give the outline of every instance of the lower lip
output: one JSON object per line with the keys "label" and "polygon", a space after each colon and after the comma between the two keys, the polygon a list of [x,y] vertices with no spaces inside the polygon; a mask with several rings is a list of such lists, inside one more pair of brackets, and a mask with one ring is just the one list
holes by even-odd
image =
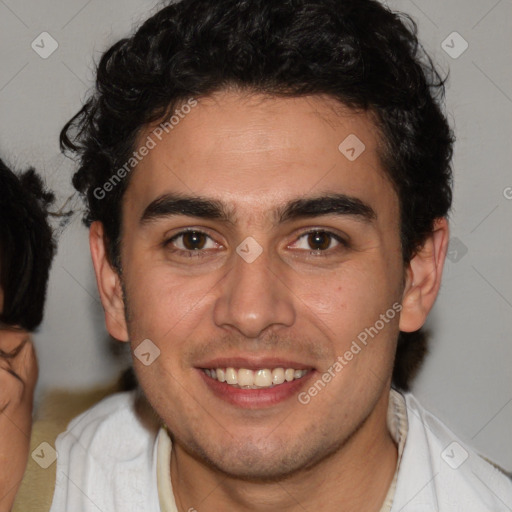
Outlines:
{"label": "lower lip", "polygon": [[301,378],[268,388],[254,389],[248,389],[238,388],[207,376],[202,370],[198,369],[199,374],[213,394],[227,402],[238,407],[249,409],[258,409],[272,406],[298,395],[299,391],[311,378],[315,372],[314,369]]}

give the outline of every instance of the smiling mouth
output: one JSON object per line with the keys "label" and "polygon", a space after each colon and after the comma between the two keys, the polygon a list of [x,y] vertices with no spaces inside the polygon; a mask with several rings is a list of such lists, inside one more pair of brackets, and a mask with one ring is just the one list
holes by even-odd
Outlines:
{"label": "smiling mouth", "polygon": [[300,379],[311,371],[307,369],[280,368],[251,370],[252,369],[227,367],[225,368],[201,369],[207,376],[222,383],[225,383],[235,388],[244,389],[258,389],[275,387],[285,383]]}

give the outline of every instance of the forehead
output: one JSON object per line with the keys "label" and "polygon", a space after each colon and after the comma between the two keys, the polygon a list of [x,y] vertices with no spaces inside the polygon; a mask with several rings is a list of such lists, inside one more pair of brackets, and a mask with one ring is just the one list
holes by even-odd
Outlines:
{"label": "forehead", "polygon": [[162,194],[176,192],[221,200],[235,213],[254,218],[264,216],[270,221],[270,212],[278,205],[297,198],[331,192],[338,192],[364,200],[385,203],[392,209],[396,208],[397,199],[379,159],[380,134],[370,113],[352,111],[332,98],[316,96],[286,98],[224,91],[198,100],[197,106],[182,112],[178,122],[166,133],[156,124],[143,130],[138,139],[137,148],[146,145],[153,147],[136,166],[126,193],[124,207],[129,212],[141,209]]}

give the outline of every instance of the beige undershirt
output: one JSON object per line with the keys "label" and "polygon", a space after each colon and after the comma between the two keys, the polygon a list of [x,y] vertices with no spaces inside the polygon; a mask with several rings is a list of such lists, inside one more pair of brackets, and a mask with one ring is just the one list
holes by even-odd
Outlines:
{"label": "beige undershirt", "polygon": [[[402,457],[408,430],[407,412],[404,397],[399,393],[392,389],[390,395],[387,418],[387,423],[389,431],[398,448],[398,456],[396,470],[392,481],[380,512],[390,512],[395,493],[397,481],[398,471]],[[157,455],[157,482],[161,512],[178,512],[173,493],[170,472],[170,467],[172,447],[171,440],[166,429],[162,427],[159,432],[158,436]]]}

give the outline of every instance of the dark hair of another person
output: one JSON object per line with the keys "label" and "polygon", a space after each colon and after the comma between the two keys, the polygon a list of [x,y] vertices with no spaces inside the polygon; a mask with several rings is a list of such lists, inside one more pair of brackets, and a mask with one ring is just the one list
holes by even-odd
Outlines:
{"label": "dark hair of another person", "polygon": [[[104,53],[98,65],[96,91],[61,131],[61,147],[79,158],[79,167],[73,178],[74,187],[87,199],[86,224],[99,220],[104,224],[110,261],[120,272],[122,265],[119,253],[122,197],[129,182],[129,176],[103,196],[97,193],[130,158],[141,130],[149,124],[161,121],[192,97],[199,100],[215,92],[229,89],[266,94],[275,97],[297,97],[307,95],[326,95],[357,111],[367,111],[373,114],[381,134],[380,160],[398,196],[400,208],[402,256],[407,264],[432,230],[435,219],[447,215],[451,205],[451,166],[453,135],[441,108],[444,92],[444,82],[418,41],[416,24],[407,15],[393,12],[374,0],[183,0],[165,7],[145,22],[132,37],[120,40]],[[398,355],[408,336],[401,332]],[[407,388],[407,379],[402,379],[402,387]]]}
{"label": "dark hair of another person", "polygon": [[47,208],[54,200],[53,194],[45,191],[41,180],[34,170],[30,169],[17,176],[0,159],[0,285],[4,294],[4,305],[0,318],[0,322],[5,325],[22,328],[28,331],[34,331],[42,321],[48,279],[55,248],[51,229],[47,220]]}

